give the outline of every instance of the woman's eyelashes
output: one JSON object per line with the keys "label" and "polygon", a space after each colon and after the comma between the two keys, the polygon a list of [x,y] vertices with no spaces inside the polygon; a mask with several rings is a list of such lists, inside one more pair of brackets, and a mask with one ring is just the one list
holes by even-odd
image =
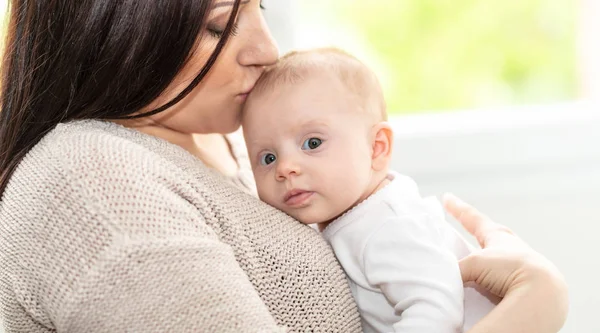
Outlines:
{"label": "woman's eyelashes", "polygon": [[[225,29],[226,29],[226,24],[219,27],[219,25],[215,24],[210,24],[207,28],[208,33],[213,37],[219,39],[223,37]],[[233,23],[233,25],[231,29],[230,36],[237,36],[239,31],[239,27],[237,21]],[[266,10],[265,6],[264,5],[262,0],[259,5],[261,10]]]}
{"label": "woman's eyelashes", "polygon": [[[208,25],[207,30],[212,37],[219,39],[223,37],[224,33],[225,27],[219,27],[215,25]],[[230,34],[230,36],[236,36],[238,33],[238,26],[237,22],[235,22],[232,27]]]}

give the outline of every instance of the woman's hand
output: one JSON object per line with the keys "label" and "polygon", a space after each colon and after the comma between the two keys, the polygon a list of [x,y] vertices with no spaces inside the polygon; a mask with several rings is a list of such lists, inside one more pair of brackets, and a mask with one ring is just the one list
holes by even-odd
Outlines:
{"label": "woman's hand", "polygon": [[474,208],[451,194],[447,194],[444,198],[445,209],[461,223],[467,231],[476,237],[482,249],[459,261],[463,282],[473,281],[497,295],[504,298],[498,306],[471,329],[468,333],[491,333],[495,332],[528,333],[557,333],[565,322],[568,310],[568,292],[563,276],[551,262],[528,246],[508,228],[494,222]]}

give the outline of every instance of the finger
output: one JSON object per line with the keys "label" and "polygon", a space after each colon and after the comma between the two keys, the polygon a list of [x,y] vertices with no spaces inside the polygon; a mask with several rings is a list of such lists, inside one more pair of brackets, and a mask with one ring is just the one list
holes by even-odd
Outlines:
{"label": "finger", "polygon": [[485,231],[494,228],[494,223],[488,218],[472,206],[463,201],[451,193],[446,193],[443,198],[443,204],[445,208],[456,220],[460,222],[467,231],[474,236],[482,247],[485,247]]}
{"label": "finger", "polygon": [[503,225],[496,223],[472,206],[463,201],[451,193],[446,193],[443,199],[445,209],[459,221],[467,231],[473,235],[477,240],[482,248],[489,247],[493,243],[497,243],[507,247],[508,244],[519,245],[524,245],[511,229]]}
{"label": "finger", "polygon": [[507,261],[503,254],[498,258],[501,260],[494,260],[494,258],[475,253],[466,257],[459,261],[459,266],[464,284],[473,283],[486,290],[493,295],[503,297],[506,293],[508,288],[514,285],[514,281],[511,277],[515,271],[511,269],[511,263]]}
{"label": "finger", "polygon": [[475,256],[469,255],[459,261],[459,267],[461,274],[462,279],[464,283],[471,282],[476,282],[477,278],[481,276],[482,270],[481,266]]}

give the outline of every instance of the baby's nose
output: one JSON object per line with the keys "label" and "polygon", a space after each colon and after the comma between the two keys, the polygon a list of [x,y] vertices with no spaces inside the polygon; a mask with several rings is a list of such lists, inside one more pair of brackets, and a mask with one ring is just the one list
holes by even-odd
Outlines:
{"label": "baby's nose", "polygon": [[278,161],[276,174],[277,180],[282,181],[294,176],[300,175],[300,169],[299,165],[290,159],[280,159]]}

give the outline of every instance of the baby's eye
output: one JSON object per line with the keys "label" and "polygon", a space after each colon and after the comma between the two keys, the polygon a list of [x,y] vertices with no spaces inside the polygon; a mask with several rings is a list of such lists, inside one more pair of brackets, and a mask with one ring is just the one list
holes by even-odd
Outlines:
{"label": "baby's eye", "polygon": [[317,138],[311,138],[303,142],[302,149],[303,150],[312,150],[317,148],[322,144],[322,140]]}
{"label": "baby's eye", "polygon": [[276,161],[276,157],[275,155],[271,153],[267,153],[261,157],[261,164],[266,166]]}

